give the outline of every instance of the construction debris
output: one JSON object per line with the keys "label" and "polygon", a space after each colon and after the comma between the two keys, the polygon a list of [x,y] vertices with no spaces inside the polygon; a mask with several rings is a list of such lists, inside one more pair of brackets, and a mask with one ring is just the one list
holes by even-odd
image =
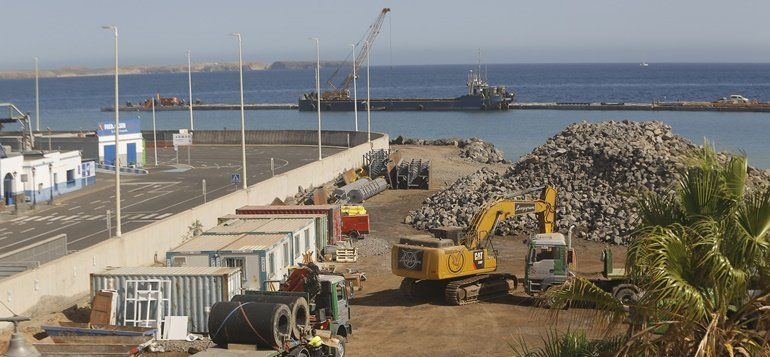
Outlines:
{"label": "construction debris", "polygon": [[[521,189],[551,184],[560,192],[556,226],[565,229],[574,223],[578,228],[578,236],[592,240],[625,244],[639,219],[632,198],[643,192],[666,193],[670,191],[678,169],[683,167],[685,158],[696,146],[687,139],[674,135],[668,125],[658,122],[611,121],[599,123],[578,123],[571,125],[528,154],[522,157],[502,175],[486,168],[457,181],[445,190],[426,199],[421,209],[411,212],[404,220],[421,230],[442,226],[467,226],[474,212],[485,202],[503,197]],[[533,220],[526,217],[520,217],[499,223],[496,234],[530,234],[536,230]],[[769,172],[749,169],[752,180],[768,182]]]}
{"label": "construction debris", "polygon": [[459,138],[423,139],[410,138],[399,136],[389,143],[399,145],[424,145],[447,146],[455,146],[460,148],[460,157],[467,158],[477,162],[490,164],[497,163],[506,163],[503,151],[499,149],[495,148],[494,144],[482,140],[478,138],[472,137],[467,139]]}

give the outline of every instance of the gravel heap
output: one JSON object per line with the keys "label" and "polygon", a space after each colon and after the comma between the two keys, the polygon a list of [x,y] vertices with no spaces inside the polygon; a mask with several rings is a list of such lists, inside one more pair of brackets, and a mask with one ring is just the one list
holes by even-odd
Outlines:
{"label": "gravel heap", "polygon": [[[577,235],[586,239],[625,244],[638,220],[632,197],[643,191],[670,192],[677,171],[685,166],[682,162],[687,154],[697,147],[688,140],[674,135],[669,126],[659,122],[609,122],[598,123],[578,123],[571,125],[516,162],[503,175],[484,169],[460,179],[445,190],[426,199],[422,208],[409,214],[404,220],[419,229],[448,225],[467,226],[474,213],[484,203],[523,189],[541,187],[548,183],[558,190],[556,228],[562,231],[574,223],[577,227]],[[497,234],[531,234],[537,230],[534,214],[512,218],[498,225]],[[769,172],[750,169],[751,176],[770,177]]]}
{"label": "gravel heap", "polygon": [[359,258],[371,256],[377,256],[390,253],[390,244],[383,239],[377,238],[370,236],[364,238],[359,240],[353,239],[351,245],[357,249],[358,254]]}
{"label": "gravel heap", "polygon": [[431,139],[421,139],[399,136],[389,143],[396,145],[424,145],[447,146],[455,146],[461,149],[460,153],[460,157],[467,158],[477,162],[490,164],[495,163],[505,163],[504,152],[496,148],[493,144],[474,137],[466,139],[455,137],[451,138]]}

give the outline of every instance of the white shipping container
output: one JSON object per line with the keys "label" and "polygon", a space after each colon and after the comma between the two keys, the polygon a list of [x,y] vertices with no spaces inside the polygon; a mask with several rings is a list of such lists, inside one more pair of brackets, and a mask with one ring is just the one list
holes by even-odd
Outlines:
{"label": "white shipping container", "polygon": [[186,267],[125,267],[108,269],[100,273],[92,273],[90,277],[91,297],[104,288],[118,291],[118,303],[117,310],[118,324],[123,326],[125,314],[126,280],[154,280],[169,281],[170,291],[162,291],[164,299],[170,299],[170,314],[174,316],[189,316],[189,325],[187,329],[191,332],[204,333],[208,332],[207,322],[211,306],[217,302],[230,300],[233,296],[241,293],[241,270],[237,268],[219,267]]}

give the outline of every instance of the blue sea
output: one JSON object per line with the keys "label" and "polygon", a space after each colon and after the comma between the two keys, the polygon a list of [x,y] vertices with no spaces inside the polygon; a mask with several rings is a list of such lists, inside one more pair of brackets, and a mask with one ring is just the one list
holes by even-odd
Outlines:
{"label": "blue sea", "polygon": [[[770,169],[770,113],[664,112],[587,111],[514,110],[502,112],[372,112],[371,130],[397,135],[431,138],[454,136],[466,137],[475,136],[492,142],[505,151],[507,158],[513,160],[528,152],[571,123],[579,121],[630,120],[661,120],[671,125],[676,133],[699,143],[706,139],[716,143],[721,150],[746,151],[753,166]],[[734,93],[762,101],[770,101],[770,64],[651,64],[648,68],[630,64],[489,64],[483,71],[492,85],[503,85],[516,92],[519,102],[650,102],[654,100],[714,100]],[[40,80],[41,128],[50,127],[55,130],[93,130],[100,121],[112,120],[114,114],[99,112],[100,107],[113,105],[113,77],[108,76],[64,78],[44,78]],[[379,66],[372,68],[372,97],[454,97],[464,94],[467,72],[476,69],[476,65]],[[268,70],[244,72],[245,100],[249,103],[295,103],[301,94],[314,89],[313,70]],[[153,95],[187,97],[187,73],[126,75],[120,77],[120,101],[137,103]],[[212,73],[193,73],[193,98],[208,103],[238,103],[238,72]],[[246,112],[247,129],[312,129],[316,127],[316,114],[292,110],[259,110]],[[34,113],[34,79],[0,80],[0,102],[12,102],[25,111]],[[239,111],[195,111],[195,129],[235,129],[240,127]],[[187,128],[189,124],[188,112],[158,112],[157,127],[163,129]],[[354,118],[352,113],[323,113],[323,129],[354,129]],[[152,128],[150,113],[123,113],[121,117],[140,118],[145,129]],[[362,111],[359,115],[359,128],[366,131],[366,115]],[[359,82],[359,98],[365,97],[365,76]],[[334,69],[322,69],[322,79],[326,79]]]}

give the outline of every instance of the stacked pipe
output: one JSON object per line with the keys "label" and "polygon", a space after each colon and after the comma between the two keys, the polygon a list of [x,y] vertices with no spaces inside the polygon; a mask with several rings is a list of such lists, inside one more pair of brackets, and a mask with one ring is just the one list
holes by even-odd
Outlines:
{"label": "stacked pipe", "polygon": [[348,193],[348,201],[354,203],[361,203],[365,200],[369,198],[386,190],[388,186],[387,182],[383,177],[379,177],[374,180],[367,183],[359,187],[352,190]]}
{"label": "stacked pipe", "polygon": [[361,178],[351,183],[346,185],[335,189],[333,193],[334,197],[341,201],[346,201],[348,198],[350,192],[355,189],[359,189],[363,186],[371,182],[371,180],[367,178]]}

